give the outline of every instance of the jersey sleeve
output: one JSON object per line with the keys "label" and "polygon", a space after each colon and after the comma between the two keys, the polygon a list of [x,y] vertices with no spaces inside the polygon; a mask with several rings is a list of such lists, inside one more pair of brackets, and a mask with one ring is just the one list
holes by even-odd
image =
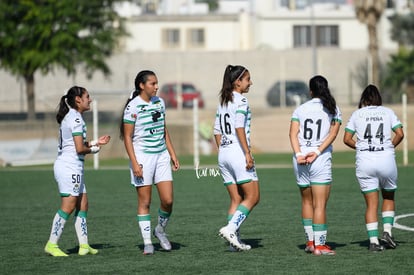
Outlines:
{"label": "jersey sleeve", "polygon": [[124,110],[123,121],[124,123],[129,124],[135,124],[136,118],[137,120],[137,116],[136,107],[131,103],[134,101],[130,101]]}
{"label": "jersey sleeve", "polygon": [[336,108],[336,114],[334,118],[334,121],[339,123],[342,124],[342,114],[338,106]]}
{"label": "jersey sleeve", "polygon": [[75,115],[77,116],[73,116],[70,122],[70,127],[72,134],[72,136],[82,136],[83,134],[83,121],[82,117],[79,116],[81,115]]}
{"label": "jersey sleeve", "polygon": [[214,135],[218,135],[222,134],[221,132],[220,123],[219,116],[219,112],[217,111],[216,113],[214,127]]}
{"label": "jersey sleeve", "polygon": [[392,127],[391,127],[393,131],[394,131],[399,128],[402,128],[403,127],[401,122],[398,118],[394,111],[390,110],[391,123]]}
{"label": "jersey sleeve", "polygon": [[296,108],[292,115],[291,120],[292,121],[300,122],[299,121],[299,119],[298,108]]}
{"label": "jersey sleeve", "polygon": [[248,113],[248,103],[247,98],[243,97],[237,102],[237,107],[235,117],[235,128],[243,128],[245,127],[245,123],[246,117]]}
{"label": "jersey sleeve", "polygon": [[356,132],[355,121],[355,112],[354,112],[349,119],[345,128],[345,131],[350,133],[353,134]]}

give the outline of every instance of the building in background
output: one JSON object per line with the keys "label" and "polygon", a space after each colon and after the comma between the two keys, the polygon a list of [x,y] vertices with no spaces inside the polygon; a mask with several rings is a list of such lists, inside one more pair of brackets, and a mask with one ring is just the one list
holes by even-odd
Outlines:
{"label": "building in background", "polygon": [[[368,37],[366,27],[357,20],[351,0],[324,1],[320,0],[265,0],[255,1],[251,0],[237,1],[225,0],[219,1],[219,9],[209,13],[207,3],[196,3],[192,0],[142,0],[140,7],[125,3],[125,7],[119,12],[128,18],[128,28],[131,34],[123,43],[125,52],[144,51],[186,51],[190,50],[205,51],[229,51],[270,49],[277,50],[312,47],[312,26],[315,26],[317,47],[331,47],[343,50],[366,50],[368,43]],[[387,15],[394,13],[396,5],[389,4],[389,8],[380,23],[380,48],[384,50],[395,50],[398,46],[390,39],[389,32],[391,27]],[[402,9],[401,1],[397,1],[398,7]]]}

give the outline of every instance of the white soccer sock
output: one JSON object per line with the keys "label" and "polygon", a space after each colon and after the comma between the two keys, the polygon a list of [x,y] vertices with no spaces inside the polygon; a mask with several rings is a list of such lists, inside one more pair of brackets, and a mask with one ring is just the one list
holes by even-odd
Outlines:
{"label": "white soccer sock", "polygon": [[151,244],[152,244],[151,237],[151,225],[150,216],[149,214],[147,215],[138,215],[137,217],[141,233],[143,239],[144,245]]}
{"label": "white soccer sock", "polygon": [[385,232],[389,233],[390,236],[392,236],[392,229],[394,221],[395,211],[386,211],[382,212],[383,230]]}
{"label": "white soccer sock", "polygon": [[313,224],[314,238],[315,247],[316,246],[321,245],[325,245],[325,244],[327,237],[327,225],[325,224]]}
{"label": "white soccer sock", "polygon": [[228,228],[233,232],[236,232],[240,227],[242,223],[243,223],[247,216],[241,211],[240,210],[236,210],[228,224]]}
{"label": "white soccer sock", "polygon": [[171,213],[166,212],[159,209],[158,212],[158,224],[164,231],[168,223]]}
{"label": "white soccer sock", "polygon": [[51,234],[50,232],[49,242],[55,244],[57,244],[63,232],[66,221],[68,219],[69,215],[69,214],[66,213],[59,209],[57,213],[55,215],[52,223]]}
{"label": "white soccer sock", "polygon": [[303,225],[306,238],[307,241],[313,241],[314,239],[314,233],[312,225],[312,219],[302,219],[302,223]]}
{"label": "white soccer sock", "polygon": [[378,222],[372,222],[374,223],[370,223],[366,224],[366,227],[368,235],[371,244],[372,243],[379,244],[378,235]]}
{"label": "white soccer sock", "polygon": [[75,224],[75,230],[78,238],[79,244],[80,245],[84,244],[88,244],[88,234],[86,218],[87,216],[87,212],[85,211],[79,211],[79,212],[75,217],[75,221],[74,226]]}

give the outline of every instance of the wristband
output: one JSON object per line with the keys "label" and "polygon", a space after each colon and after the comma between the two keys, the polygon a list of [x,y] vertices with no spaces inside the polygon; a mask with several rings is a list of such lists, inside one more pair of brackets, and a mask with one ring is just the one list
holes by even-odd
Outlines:
{"label": "wristband", "polygon": [[98,146],[92,146],[91,148],[90,146],[91,153],[94,154],[98,153],[100,149],[100,147]]}
{"label": "wristband", "polygon": [[318,157],[321,153],[321,152],[317,149],[316,148],[313,152],[317,154]]}
{"label": "wristband", "polygon": [[98,145],[98,141],[97,140],[93,140],[89,142],[89,144],[92,148],[92,146],[97,146]]}
{"label": "wristband", "polygon": [[300,157],[305,155],[301,152],[296,152],[298,153],[295,153],[296,158],[299,157]]}

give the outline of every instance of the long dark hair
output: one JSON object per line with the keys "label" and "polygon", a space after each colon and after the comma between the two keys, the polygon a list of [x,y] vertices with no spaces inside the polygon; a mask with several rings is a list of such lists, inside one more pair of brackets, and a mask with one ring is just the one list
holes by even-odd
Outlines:
{"label": "long dark hair", "polygon": [[67,91],[66,95],[62,96],[59,103],[57,112],[56,117],[58,124],[62,124],[61,123],[65,116],[69,111],[69,108],[77,109],[77,107],[75,99],[77,96],[82,97],[82,96],[86,91],[86,89],[82,87],[77,86],[73,86]]}
{"label": "long dark hair", "polygon": [[327,79],[322,76],[318,75],[313,77],[312,77],[309,82],[309,86],[312,93],[313,97],[320,98],[322,102],[323,107],[327,110],[329,114],[335,115],[337,111],[336,108],[336,102],[333,96],[332,96],[329,88]]}
{"label": "long dark hair", "polygon": [[[133,100],[136,96],[138,96],[141,92],[140,83],[145,84],[148,79],[149,76],[156,76],[156,75],[153,71],[147,70],[143,70],[138,73],[134,81],[135,87],[134,91],[131,93],[124,106],[123,111],[124,113],[125,108],[128,106],[129,102]],[[120,127],[120,138],[122,141],[124,136],[123,117],[123,112],[121,116]]]}
{"label": "long dark hair", "polygon": [[240,65],[228,65],[225,70],[223,81],[222,88],[220,92],[220,106],[221,104],[223,106],[229,104],[227,103],[233,100],[233,94],[232,94],[234,87],[234,82],[237,80],[242,79],[244,75],[248,70],[244,67]]}
{"label": "long dark hair", "polygon": [[381,106],[382,104],[382,98],[379,91],[377,87],[371,84],[367,86],[362,93],[361,96],[359,103],[358,108],[361,108],[365,106],[370,106],[372,105],[377,106]]}

